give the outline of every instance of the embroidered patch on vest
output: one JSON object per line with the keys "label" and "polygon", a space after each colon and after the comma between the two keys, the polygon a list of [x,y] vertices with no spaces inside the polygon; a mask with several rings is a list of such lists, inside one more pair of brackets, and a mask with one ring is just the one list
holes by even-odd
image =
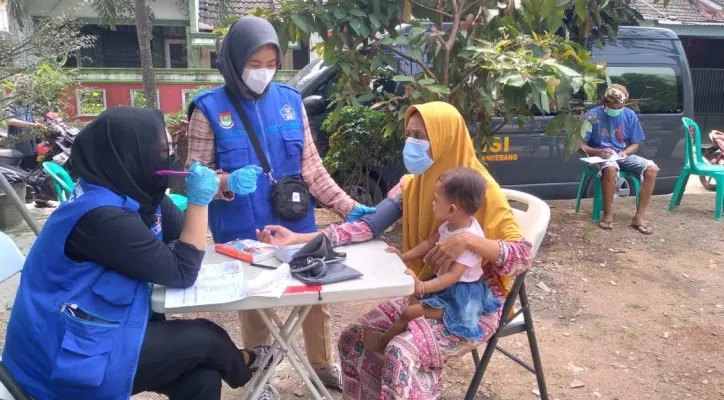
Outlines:
{"label": "embroidered patch on vest", "polygon": [[295,113],[293,108],[290,105],[286,104],[281,108],[280,112],[285,121],[292,121],[296,119]]}
{"label": "embroidered patch on vest", "polygon": [[229,129],[233,127],[234,125],[234,120],[233,120],[231,112],[222,112],[224,113],[219,113],[219,123],[221,127],[225,129]]}

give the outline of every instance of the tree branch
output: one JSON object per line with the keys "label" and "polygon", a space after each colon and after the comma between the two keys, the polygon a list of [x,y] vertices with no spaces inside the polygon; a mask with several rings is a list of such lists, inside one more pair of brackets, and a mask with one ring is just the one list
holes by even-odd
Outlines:
{"label": "tree branch", "polygon": [[[458,33],[463,11],[459,6],[457,0],[450,0],[452,1],[454,13],[453,18],[453,24],[449,33],[449,37],[444,47],[442,78],[442,85],[448,86],[449,82],[450,60],[452,50]],[[464,4],[464,0],[463,0],[462,4]]]}
{"label": "tree branch", "polygon": [[503,128],[506,124],[506,123],[507,122],[503,121],[493,130],[488,134],[488,136],[492,136],[494,135]]}
{"label": "tree branch", "polygon": [[463,79],[462,79],[450,90],[450,94],[452,94],[456,91],[460,89],[465,83],[479,68],[480,67],[475,66],[469,69],[465,74]]}
{"label": "tree branch", "polygon": [[481,10],[481,12],[484,7],[482,6],[483,0],[477,0],[475,1],[474,1],[470,4],[464,7],[464,9],[462,13],[460,14],[464,15],[468,13],[471,9],[477,6],[480,6]]}
{"label": "tree branch", "polygon": [[373,47],[378,49],[382,47],[391,52],[394,53],[400,57],[405,59],[418,65],[432,78],[439,82],[439,80],[437,77],[423,61],[417,60],[412,57],[401,52],[390,46],[383,45],[379,45],[375,44]]}
{"label": "tree branch", "polygon": [[433,7],[428,6],[414,0],[408,0],[411,4],[425,9],[436,13],[443,17],[451,18],[454,17],[450,14],[445,12],[440,9],[436,9]]}

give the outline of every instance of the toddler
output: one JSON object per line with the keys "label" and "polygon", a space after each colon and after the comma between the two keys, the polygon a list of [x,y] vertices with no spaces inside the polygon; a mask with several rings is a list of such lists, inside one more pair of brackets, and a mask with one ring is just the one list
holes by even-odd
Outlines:
{"label": "toddler", "polygon": [[[365,332],[365,348],[378,352],[382,352],[391,339],[405,330],[409,321],[422,316],[429,319],[442,320],[446,328],[453,334],[467,339],[480,340],[485,334],[479,323],[482,314],[496,312],[501,305],[500,301],[494,296],[483,280],[482,258],[473,252],[464,251],[449,268],[439,270],[437,275],[426,281],[421,281],[409,268],[406,272],[415,278],[415,294],[410,297],[408,306],[401,316],[387,331],[380,335],[371,330]],[[386,251],[397,253],[404,262],[421,259],[435,246],[456,234],[470,233],[484,238],[483,230],[474,216],[483,204],[486,186],[484,179],[477,171],[466,168],[458,168],[444,173],[437,182],[434,189],[433,214],[436,219],[444,221],[437,233],[404,254],[394,247],[389,247]]]}

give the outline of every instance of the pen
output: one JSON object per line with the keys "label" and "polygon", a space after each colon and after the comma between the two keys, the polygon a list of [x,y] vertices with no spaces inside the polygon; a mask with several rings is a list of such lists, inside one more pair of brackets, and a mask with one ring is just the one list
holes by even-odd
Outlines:
{"label": "pen", "polygon": [[183,171],[163,170],[154,171],[156,175],[167,176],[187,176],[191,174],[191,173],[187,171]]}
{"label": "pen", "polygon": [[267,265],[255,263],[250,263],[251,266],[259,267],[269,269],[276,269],[279,267],[275,266]]}

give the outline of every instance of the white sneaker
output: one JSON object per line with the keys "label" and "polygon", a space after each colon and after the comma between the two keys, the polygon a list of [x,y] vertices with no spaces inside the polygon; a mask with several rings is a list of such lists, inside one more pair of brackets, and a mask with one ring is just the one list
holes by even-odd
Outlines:
{"label": "white sneaker", "polygon": [[280,398],[279,394],[276,390],[271,384],[267,384],[257,399],[258,400],[279,400]]}
{"label": "white sneaker", "polygon": [[277,347],[275,350],[272,357],[269,361],[269,363],[262,368],[261,364],[264,358],[270,350],[271,346],[267,345],[261,345],[253,348],[245,350],[255,354],[255,359],[253,363],[249,366],[250,372],[257,372],[261,368],[266,370],[272,362],[276,359],[283,359],[284,353]]}
{"label": "white sneaker", "polygon": [[342,390],[342,376],[340,366],[337,364],[333,364],[329,367],[325,368],[321,368],[315,369],[315,372],[322,382],[326,387],[335,389]]}

